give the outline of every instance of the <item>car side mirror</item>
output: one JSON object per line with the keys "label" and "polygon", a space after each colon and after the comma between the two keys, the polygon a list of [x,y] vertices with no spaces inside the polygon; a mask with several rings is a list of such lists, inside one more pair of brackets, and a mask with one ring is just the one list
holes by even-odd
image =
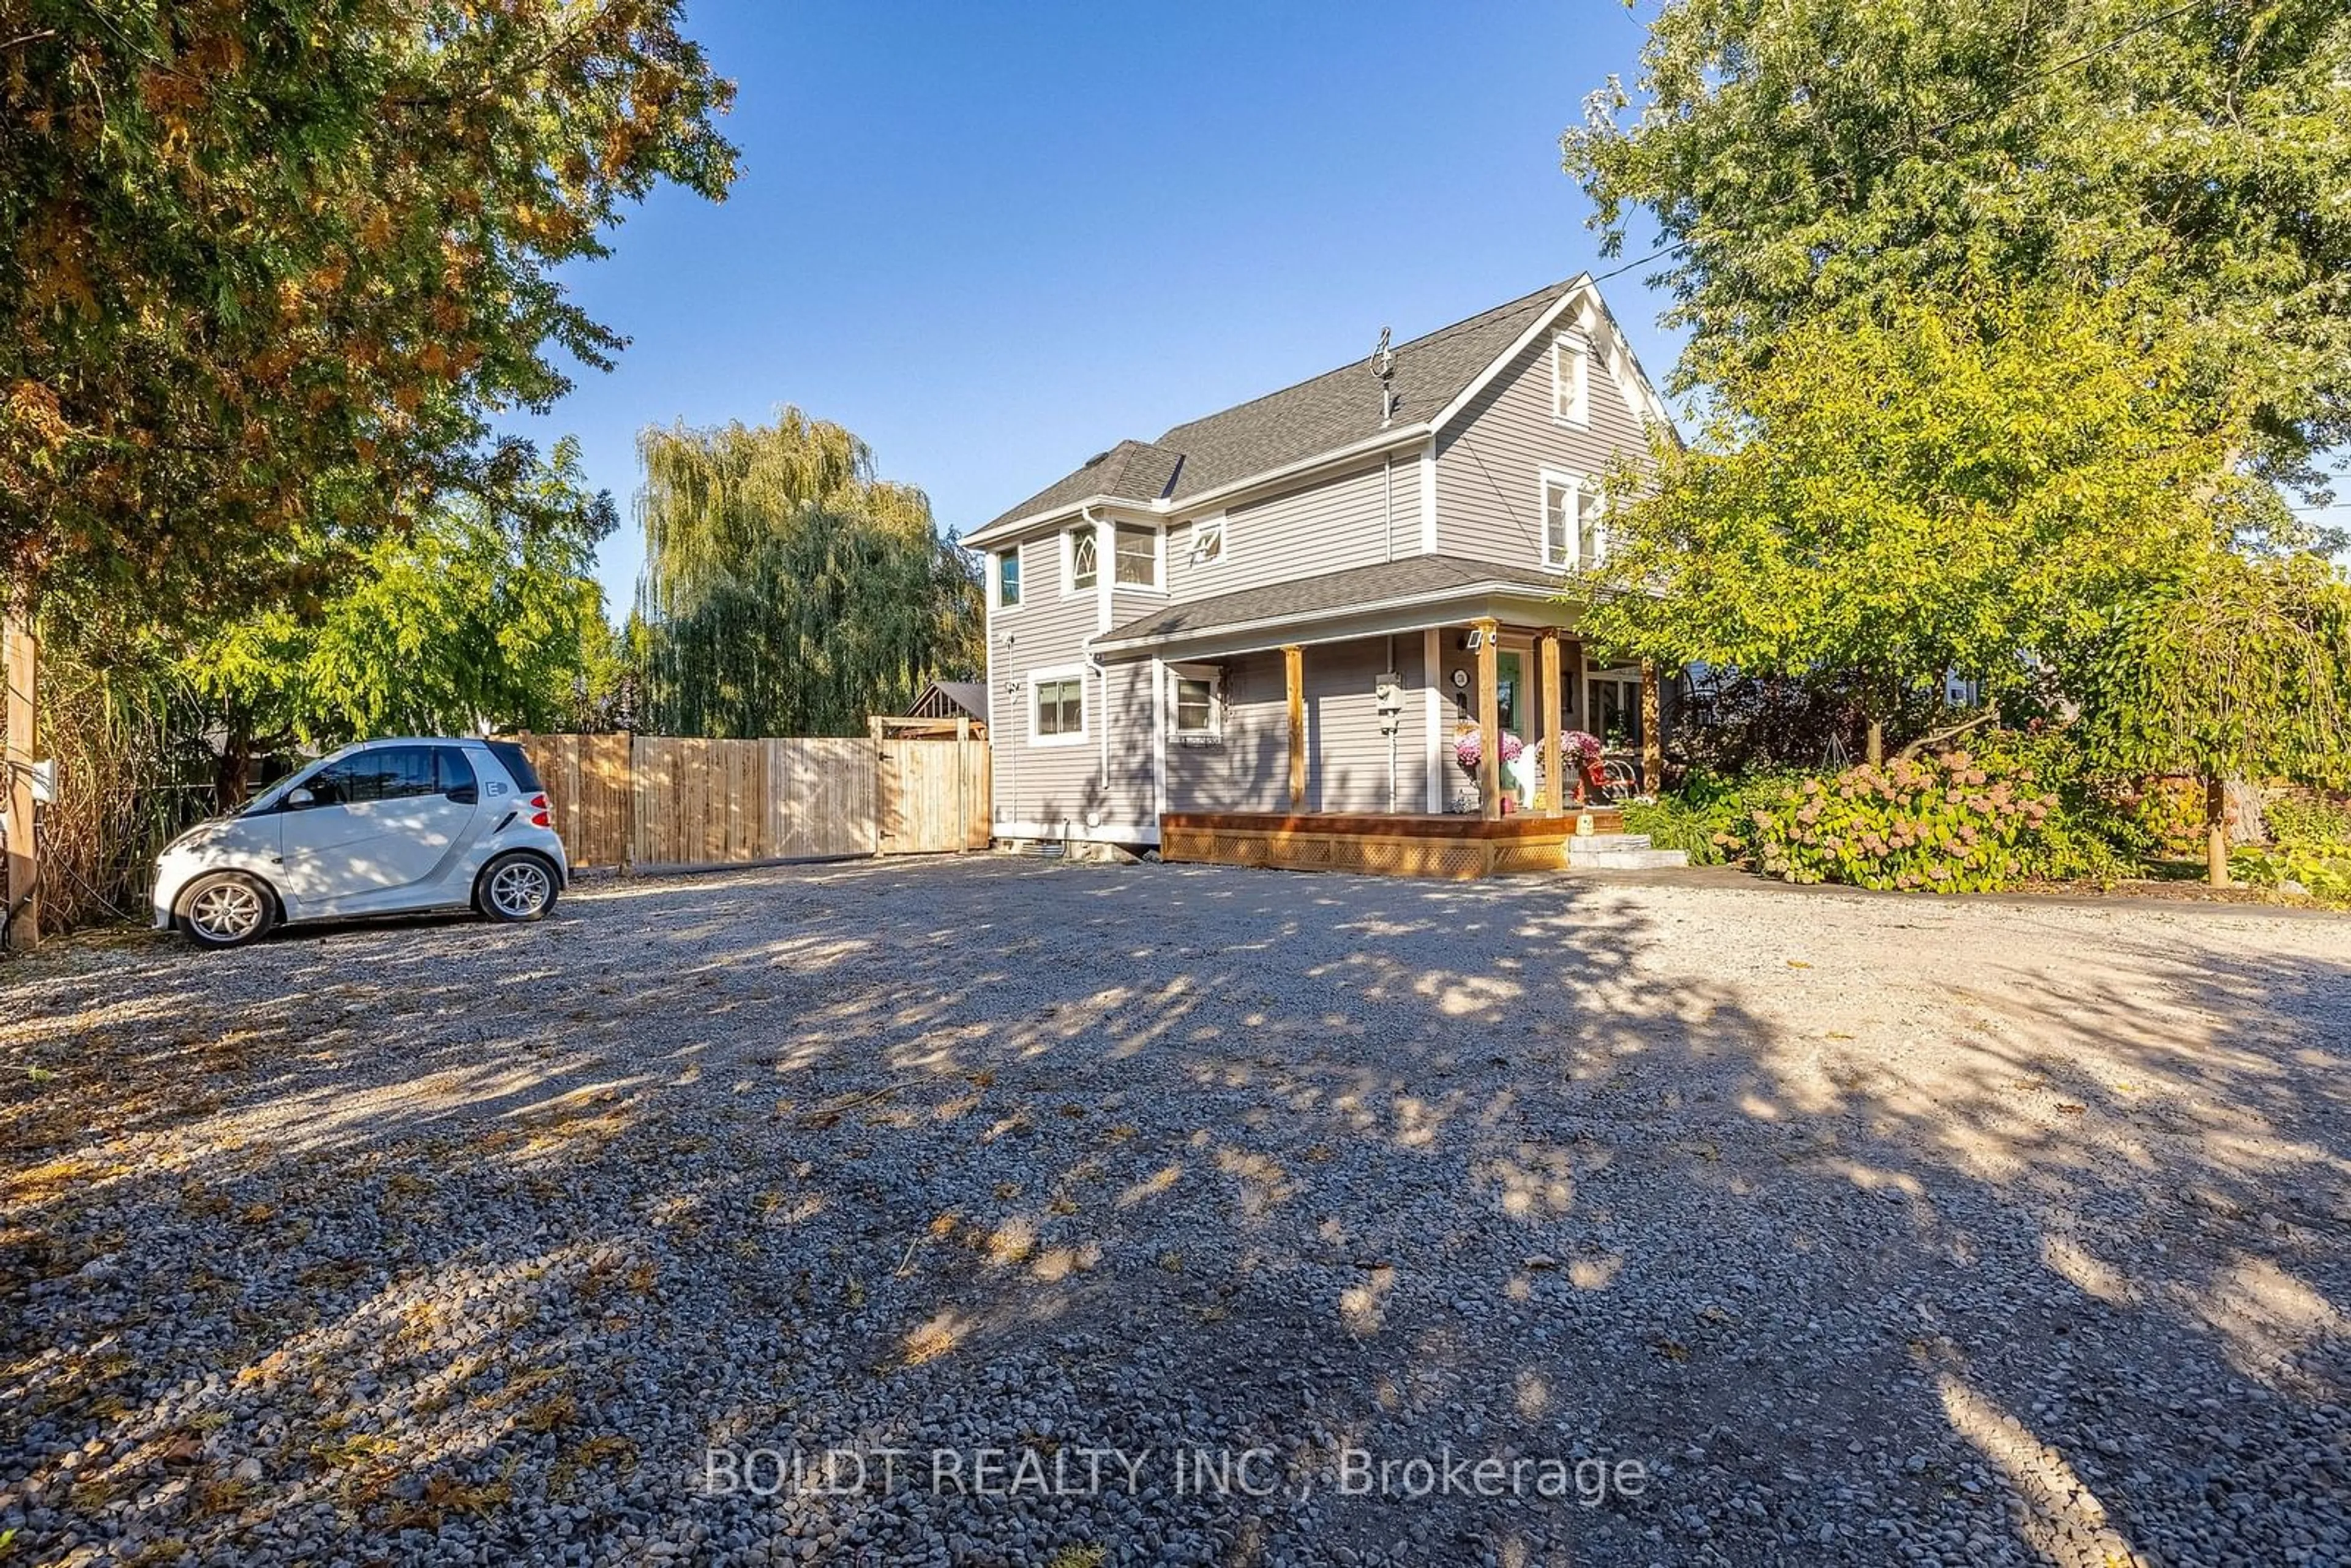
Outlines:
{"label": "car side mirror", "polygon": [[286,806],[289,809],[300,809],[308,807],[315,803],[316,798],[312,790],[306,787],[298,787],[288,792],[285,800]]}

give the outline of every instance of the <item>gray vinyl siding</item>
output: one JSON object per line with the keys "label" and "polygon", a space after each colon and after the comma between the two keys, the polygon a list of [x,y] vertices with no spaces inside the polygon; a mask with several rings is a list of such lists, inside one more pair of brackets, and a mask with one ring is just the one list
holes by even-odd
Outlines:
{"label": "gray vinyl siding", "polygon": [[1279,810],[1287,805],[1288,756],[1287,707],[1282,657],[1278,651],[1240,656],[1221,663],[1225,712],[1221,737],[1204,744],[1184,744],[1171,737],[1166,747],[1168,810]]}
{"label": "gray vinyl siding", "polygon": [[1085,679],[1087,737],[1082,746],[1034,745],[1033,671],[1081,663],[1083,643],[1100,628],[1100,596],[1092,591],[1064,597],[1061,538],[1057,530],[1030,538],[1020,544],[1024,601],[1018,606],[990,611],[988,658],[993,810],[998,823],[1083,823],[1088,813],[1102,808],[1099,727],[1102,721],[1100,684],[1090,675]]}
{"label": "gray vinyl siding", "polygon": [[[1169,810],[1280,810],[1288,809],[1288,709],[1281,653],[1276,651],[1236,657],[1222,663],[1226,707],[1223,736],[1212,745],[1186,745],[1171,737],[1166,747]],[[1388,738],[1380,732],[1374,687],[1378,674],[1390,667],[1387,640],[1382,638],[1305,647],[1301,670],[1308,750],[1307,807],[1309,810],[1384,812],[1391,809]],[[1395,810],[1410,812],[1424,809],[1426,791],[1424,679],[1419,638],[1397,638],[1394,666],[1406,688],[1402,724],[1395,741]]]}
{"label": "gray vinyl siding", "polygon": [[[1196,599],[1370,564],[1418,551],[1420,507],[1417,467],[1409,458],[1395,461],[1392,477],[1384,465],[1377,465],[1225,511],[1227,530],[1225,559],[1213,565],[1195,565],[1191,559],[1192,520],[1177,525],[1168,545],[1170,589],[1175,600]],[[1394,548],[1390,544],[1390,483],[1394,505]]]}
{"label": "gray vinyl siding", "polygon": [[1439,552],[1532,566],[1542,564],[1541,471],[1546,468],[1597,477],[1604,474],[1619,452],[1636,455],[1647,449],[1643,429],[1628,406],[1625,389],[1612,376],[1604,347],[1588,341],[1587,425],[1564,424],[1553,419],[1551,350],[1555,333],[1544,332],[1483,390],[1438,444],[1437,484]]}

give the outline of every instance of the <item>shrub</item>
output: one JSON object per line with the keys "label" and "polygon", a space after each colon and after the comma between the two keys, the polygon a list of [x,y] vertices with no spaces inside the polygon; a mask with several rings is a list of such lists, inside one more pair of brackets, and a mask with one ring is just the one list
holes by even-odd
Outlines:
{"label": "shrub", "polygon": [[1717,864],[1724,859],[1724,847],[1716,841],[1727,826],[1711,811],[1672,796],[1662,796],[1652,801],[1627,801],[1622,809],[1626,831],[1649,835],[1653,848],[1685,851],[1692,865]]}
{"label": "shrub", "polygon": [[2279,846],[2351,845],[2351,802],[2309,791],[2294,789],[2265,804],[2263,813],[2271,838]]}
{"label": "shrub", "polygon": [[1627,831],[1649,833],[1656,848],[1685,850],[1693,865],[1719,864],[1740,855],[1742,841],[1739,830],[1752,810],[1776,802],[1782,792],[1801,782],[1801,775],[1765,774],[1745,779],[1729,779],[1697,769],[1685,775],[1676,789],[1650,802],[1628,802],[1623,810]]}
{"label": "shrub", "polygon": [[1761,872],[1795,883],[1834,882],[1865,888],[1958,892],[1991,891],[2020,881],[2048,854],[2048,826],[2061,801],[2024,770],[1998,779],[1964,751],[1945,756],[1855,768],[1830,779],[1810,778],[1782,789],[1771,805],[1752,807],[1737,831],[1740,842]]}
{"label": "shrub", "polygon": [[2250,884],[2276,889],[2292,883],[2312,896],[2331,903],[2351,903],[2351,841],[2284,845],[2270,849],[2241,848],[2231,856],[2232,875]]}
{"label": "shrub", "polygon": [[2123,803],[2123,792],[2089,772],[2075,737],[2067,728],[2036,726],[2027,728],[1988,731],[1969,749],[1973,762],[1994,779],[2010,778],[2029,788],[2054,794],[2057,803],[2034,840],[2025,846],[2024,874],[2032,878],[2110,882],[2144,875],[2146,859],[2162,850],[2162,842]]}

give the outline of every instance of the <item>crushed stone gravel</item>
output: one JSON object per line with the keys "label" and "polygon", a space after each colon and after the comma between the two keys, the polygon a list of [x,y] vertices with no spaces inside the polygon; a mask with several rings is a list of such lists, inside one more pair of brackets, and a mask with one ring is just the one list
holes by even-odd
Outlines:
{"label": "crushed stone gravel", "polygon": [[582,883],[538,927],[429,922],[299,933],[227,956],[129,935],[69,944],[0,969],[0,1552],[28,1563],[1220,1564],[2311,1564],[2351,1563],[2351,919],[1782,893],[1702,880],[1520,879],[1470,884],[981,857]]}

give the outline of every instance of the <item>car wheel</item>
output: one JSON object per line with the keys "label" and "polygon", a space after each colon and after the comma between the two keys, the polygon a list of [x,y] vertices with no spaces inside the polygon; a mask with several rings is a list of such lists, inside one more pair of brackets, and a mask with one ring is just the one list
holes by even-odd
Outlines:
{"label": "car wheel", "polygon": [[549,862],[536,854],[517,851],[497,856],[484,869],[477,884],[476,905],[491,920],[510,923],[538,921],[555,904],[558,894],[556,876]]}
{"label": "car wheel", "polygon": [[264,936],[277,923],[277,904],[268,889],[255,878],[235,872],[206,874],[193,884],[182,903],[178,922],[183,934],[198,946],[208,948],[227,948],[245,946]]}

